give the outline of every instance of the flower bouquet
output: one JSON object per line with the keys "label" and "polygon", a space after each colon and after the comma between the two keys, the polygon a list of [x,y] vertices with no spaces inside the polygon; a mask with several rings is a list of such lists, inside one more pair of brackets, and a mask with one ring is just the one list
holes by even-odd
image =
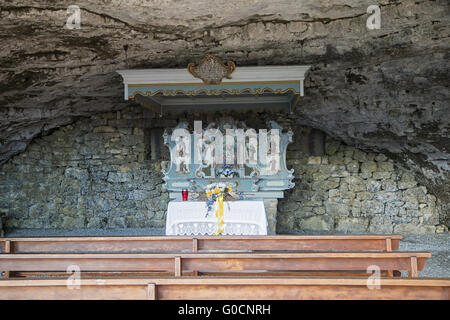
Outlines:
{"label": "flower bouquet", "polygon": [[232,187],[227,185],[223,183],[212,183],[214,184],[210,184],[205,187],[206,202],[207,208],[207,216],[219,197],[223,197],[230,192],[232,192]]}
{"label": "flower bouquet", "polygon": [[216,207],[215,213],[218,220],[217,230],[216,234],[222,234],[223,230],[223,204],[224,198],[228,201],[237,199],[242,199],[242,193],[237,194],[233,191],[232,186],[221,183],[214,183],[206,186],[205,190],[207,211],[206,216],[207,218],[215,203]]}

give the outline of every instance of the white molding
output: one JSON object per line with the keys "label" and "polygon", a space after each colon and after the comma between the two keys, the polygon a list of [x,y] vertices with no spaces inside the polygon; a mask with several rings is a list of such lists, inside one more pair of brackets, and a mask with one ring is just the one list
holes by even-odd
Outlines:
{"label": "white molding", "polygon": [[[236,67],[236,69],[231,75],[231,79],[223,79],[221,83],[265,81],[279,81],[300,80],[303,88],[303,81],[310,66],[268,66],[246,67]],[[168,83],[172,84],[183,83],[202,83],[201,79],[196,78],[190,74],[186,68],[181,69],[138,69],[120,70],[116,71],[124,78],[124,84],[161,84]]]}

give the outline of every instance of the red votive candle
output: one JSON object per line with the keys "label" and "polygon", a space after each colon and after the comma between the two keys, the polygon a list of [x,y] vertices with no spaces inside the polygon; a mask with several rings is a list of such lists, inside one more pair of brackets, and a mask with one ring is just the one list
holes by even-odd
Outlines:
{"label": "red votive candle", "polygon": [[181,191],[182,195],[182,199],[183,201],[187,201],[188,199],[188,191],[189,190],[185,189]]}

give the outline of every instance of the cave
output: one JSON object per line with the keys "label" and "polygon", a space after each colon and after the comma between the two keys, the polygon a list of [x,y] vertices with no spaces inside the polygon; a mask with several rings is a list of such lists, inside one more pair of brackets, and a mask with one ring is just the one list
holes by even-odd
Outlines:
{"label": "cave", "polygon": [[[265,204],[269,231],[274,234],[303,232],[316,233],[377,233],[424,234],[447,233],[450,225],[450,127],[448,43],[449,19],[448,3],[444,1],[378,1],[382,24],[371,28],[369,22],[373,14],[365,1],[350,0],[332,5],[324,1],[243,2],[239,1],[195,1],[171,2],[111,1],[108,6],[78,0],[80,24],[76,26],[69,2],[37,1],[16,1],[0,3],[2,30],[0,113],[0,211],[5,233],[16,230],[58,230],[63,232],[71,230],[164,229],[169,195],[162,178],[171,156],[162,139],[164,130],[185,121],[219,122],[224,118],[243,121],[252,128],[264,128],[266,121],[274,121],[293,131],[293,142],[287,146],[286,163],[294,172],[295,188],[286,191],[283,198]],[[236,68],[310,65],[304,81],[304,94],[294,109],[287,112],[264,110],[158,113],[134,99],[124,100],[123,77],[116,71],[142,69],[186,69],[190,63],[197,63],[208,54],[234,63]]]}

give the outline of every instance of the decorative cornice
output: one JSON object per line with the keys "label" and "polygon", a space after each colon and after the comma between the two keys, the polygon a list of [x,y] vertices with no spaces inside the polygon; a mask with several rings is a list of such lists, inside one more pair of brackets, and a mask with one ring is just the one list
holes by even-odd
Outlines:
{"label": "decorative cornice", "polygon": [[[295,93],[303,97],[303,86],[306,73],[311,66],[293,66],[269,66],[247,67],[240,67],[233,71],[233,80],[226,77],[222,78],[220,84],[206,84],[200,79],[195,77],[184,69],[143,69],[121,70],[116,71],[123,77],[124,89],[124,97],[127,101],[131,95],[133,97],[135,91],[140,91],[143,95],[149,92],[154,93],[159,90],[166,95],[172,95],[180,89],[179,93],[189,95],[205,94],[216,95],[222,93],[231,93],[234,91],[238,94],[250,92],[254,94],[260,94],[271,89],[269,87],[274,91],[284,91],[289,88],[296,88]],[[289,83],[299,87],[294,87],[282,85]],[[280,84],[279,88],[270,84]],[[227,71],[231,71],[232,67],[228,67]],[[136,90],[132,89],[137,87],[143,87]],[[231,76],[225,72],[224,76]],[[250,87],[253,89],[245,90]],[[196,86],[200,88],[193,88]],[[157,89],[154,87],[161,87]]]}
{"label": "decorative cornice", "polygon": [[[293,65],[289,66],[280,66],[238,67],[233,73],[233,79],[231,80],[226,78],[222,80],[222,84],[233,82],[252,82],[261,81],[268,82],[294,80],[304,80],[305,75],[310,66],[300,66]],[[123,77],[125,84],[167,84],[194,83],[202,84],[202,80],[197,78],[196,78],[184,69],[130,69],[126,70],[120,70],[116,71]]]}
{"label": "decorative cornice", "polygon": [[204,89],[185,91],[187,90],[158,90],[154,92],[145,92],[137,91],[132,94],[129,98],[133,98],[137,95],[148,96],[155,96],[159,95],[166,96],[177,96],[181,95],[190,96],[204,95],[209,96],[217,96],[225,94],[234,95],[248,94],[255,95],[261,95],[265,93],[280,94],[284,94],[288,93],[299,94],[294,88],[283,89],[261,88],[252,89],[250,88],[246,88],[238,90],[229,90],[225,89],[213,90]]}

